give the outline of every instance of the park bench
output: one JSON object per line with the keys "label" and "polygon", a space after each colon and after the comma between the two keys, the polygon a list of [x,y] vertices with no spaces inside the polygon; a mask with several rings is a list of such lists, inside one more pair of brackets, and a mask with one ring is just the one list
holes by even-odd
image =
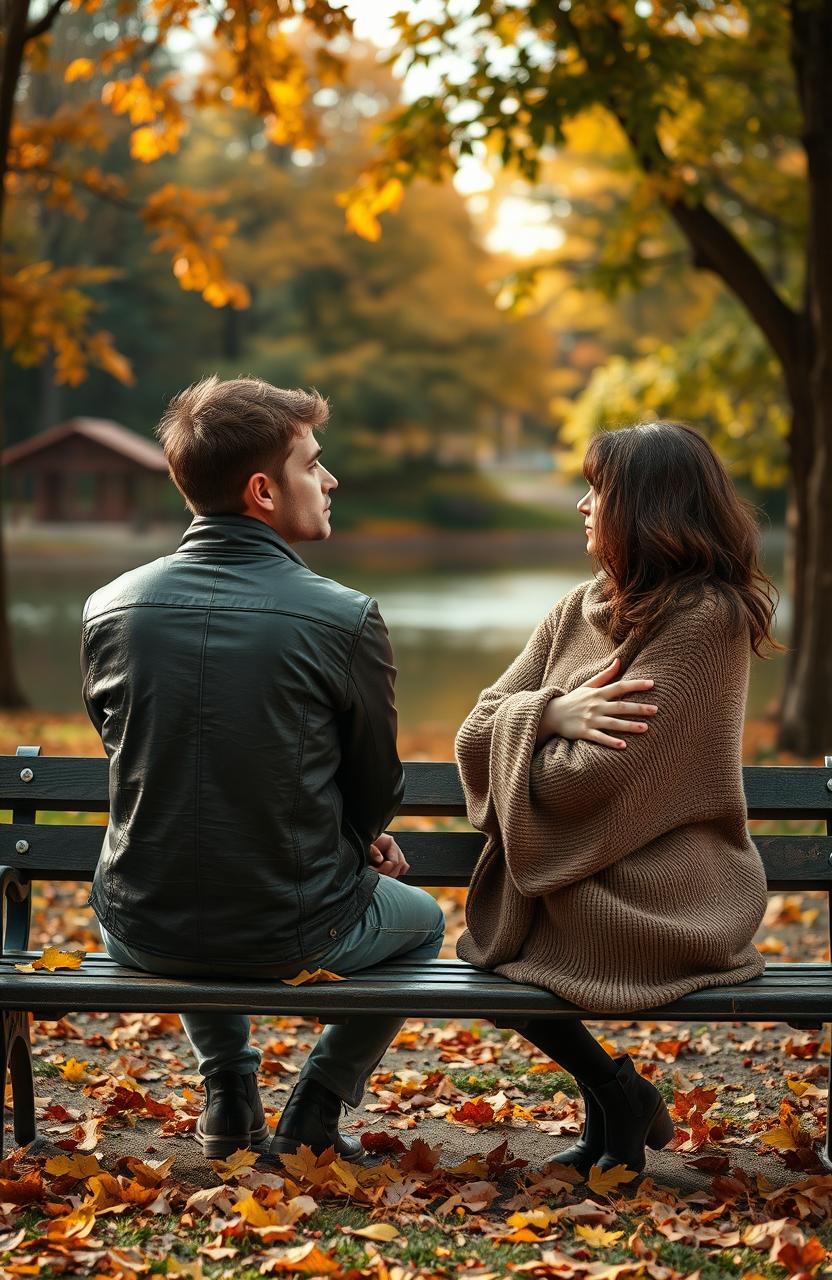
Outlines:
{"label": "park bench", "polygon": [[[42,757],[38,747],[20,747],[16,756],[0,756],[0,809],[12,811],[12,822],[0,823],[0,893],[4,907],[0,959],[1,1057],[4,1083],[11,1076],[15,1140],[24,1145],[36,1137],[33,1079],[27,1015],[51,1021],[73,1011],[117,1012],[242,1011],[255,1014],[295,1014],[337,1022],[382,1012],[422,1018],[486,1018],[501,1026],[517,1026],[529,1018],[575,1016],[576,1007],[538,987],[514,983],[456,960],[387,963],[349,977],[346,981],[290,987],[278,981],[164,978],[121,967],[101,953],[90,953],[78,971],[19,973],[14,965],[34,956],[28,950],[31,881],[91,881],[102,844],[102,826],[37,824],[38,813],[103,813],[109,809],[107,761],[99,758]],[[832,757],[827,757],[826,767],[747,767],[743,769],[749,818],[826,821],[826,836],[785,835],[757,837],[770,891],[824,891],[832,901]],[[812,1029],[832,1020],[832,963],[768,963],[762,977],[742,984],[701,990],[661,1007],[634,1011],[634,1021],[774,1021]],[[469,829],[396,832],[411,867],[408,882],[430,887],[467,886],[484,838]],[[465,809],[456,766],[450,763],[408,763],[402,816],[464,817]],[[818,1155],[832,1172],[829,1129]],[[0,1156],[7,1117],[4,1109],[0,1131]]]}

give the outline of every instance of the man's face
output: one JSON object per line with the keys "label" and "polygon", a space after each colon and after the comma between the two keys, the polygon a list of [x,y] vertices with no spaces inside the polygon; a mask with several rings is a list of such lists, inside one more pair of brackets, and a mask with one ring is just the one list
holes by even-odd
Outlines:
{"label": "man's face", "polygon": [[338,484],[336,478],[325,469],[320,459],[321,447],[310,429],[294,438],[275,496],[275,530],[289,543],[328,539],[331,533],[330,516],[331,494]]}

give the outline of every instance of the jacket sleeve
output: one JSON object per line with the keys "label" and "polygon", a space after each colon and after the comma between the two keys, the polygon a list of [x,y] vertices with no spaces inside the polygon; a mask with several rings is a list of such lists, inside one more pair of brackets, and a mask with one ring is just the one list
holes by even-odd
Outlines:
{"label": "jacket sleeve", "polygon": [[375,601],[370,601],[355,640],[348,670],[344,709],[340,719],[341,760],[336,779],[343,796],[344,817],[366,846],[376,839],[399,809],[404,793],[404,774],[397,750],[397,715],[394,697],[395,669],[387,630]]}
{"label": "jacket sleeve", "polygon": [[97,732],[101,735],[104,721],[104,713],[95,700],[92,689],[94,664],[93,659],[89,646],[86,623],[86,606],[85,606],[81,637],[80,658],[82,681],[82,696],[89,718]]}
{"label": "jacket sleeve", "polygon": [[504,703],[496,714],[491,764],[500,779],[494,790],[494,803],[503,834],[506,863],[519,893],[531,897],[543,896],[598,873],[666,832],[694,822],[722,819],[740,827],[744,824],[739,751],[726,769],[726,724],[742,724],[749,660],[747,629],[729,630],[724,607],[716,613],[700,607],[670,622],[632,659],[625,678],[651,678],[656,682],[645,698],[659,707],[646,733],[626,735],[626,749],[553,737],[535,754],[536,721],[532,707]]}
{"label": "jacket sleeve", "polygon": [[499,784],[499,777],[492,779],[492,750],[494,733],[500,714],[513,709],[528,709],[534,718],[534,737],[545,706],[552,698],[562,694],[563,690],[554,686],[541,687],[546,667],[551,655],[563,602],[560,602],[539,624],[523,650],[495,684],[482,691],[475,706],[460,727],[455,740],[455,753],[464,791],[469,819],[474,827],[489,834],[499,835],[499,822],[492,796],[492,780]]}

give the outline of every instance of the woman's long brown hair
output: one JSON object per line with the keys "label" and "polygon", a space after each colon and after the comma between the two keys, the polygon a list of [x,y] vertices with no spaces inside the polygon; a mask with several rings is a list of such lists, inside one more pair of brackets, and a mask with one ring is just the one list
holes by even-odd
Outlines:
{"label": "woman's long brown hair", "polygon": [[762,657],[765,648],[782,649],[772,634],[773,615],[779,598],[776,588],[760,566],[760,537],[752,507],[739,496],[725,469],[709,443],[694,429],[674,422],[662,421],[602,433],[590,443],[584,462],[584,476],[596,493],[597,510],[593,522],[595,557],[607,576],[611,636],[618,644],[632,631],[646,639],[676,608],[700,600],[708,587],[718,589],[731,605],[736,625],[748,624],[752,649]]}

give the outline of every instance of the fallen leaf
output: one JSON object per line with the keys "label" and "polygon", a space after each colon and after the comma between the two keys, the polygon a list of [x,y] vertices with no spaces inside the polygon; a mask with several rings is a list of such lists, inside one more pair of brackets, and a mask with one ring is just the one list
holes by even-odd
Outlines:
{"label": "fallen leaf", "polygon": [[342,1228],[344,1234],[370,1239],[371,1240],[389,1242],[401,1235],[400,1229],[391,1223],[378,1222],[367,1227],[358,1229]]}
{"label": "fallen leaf", "polygon": [[286,1250],[275,1256],[267,1257],[260,1266],[260,1274],[268,1274],[277,1271],[299,1271],[312,1273],[316,1275],[330,1274],[341,1270],[341,1264],[322,1251],[314,1241],[303,1245]]}
{"label": "fallen leaf", "polygon": [[624,1231],[608,1231],[603,1226],[578,1224],[575,1228],[575,1233],[592,1247],[612,1247],[623,1235]]}
{"label": "fallen leaf", "polygon": [[75,970],[80,967],[86,955],[85,951],[66,952],[54,947],[47,947],[40,956],[30,963],[14,965],[17,971],[29,973],[44,970],[51,972],[61,969]]}
{"label": "fallen leaf", "polygon": [[85,1080],[89,1077],[86,1068],[90,1065],[88,1060],[80,1061],[74,1057],[70,1057],[67,1062],[59,1068],[61,1074],[65,1080],[72,1082],[76,1082],[80,1080]]}
{"label": "fallen leaf", "polygon": [[591,1190],[598,1194],[607,1194],[621,1185],[631,1182],[639,1176],[637,1172],[629,1169],[623,1163],[603,1171],[597,1164],[592,1166],[587,1182]]}
{"label": "fallen leaf", "polygon": [[313,971],[303,969],[299,974],[292,978],[281,980],[284,984],[294,986],[306,985],[323,982],[338,982],[346,980],[343,977],[325,969],[318,968]]}
{"label": "fallen leaf", "polygon": [[58,1176],[69,1176],[79,1180],[88,1178],[103,1171],[95,1156],[83,1155],[53,1157],[45,1162],[44,1169],[46,1173]]}

